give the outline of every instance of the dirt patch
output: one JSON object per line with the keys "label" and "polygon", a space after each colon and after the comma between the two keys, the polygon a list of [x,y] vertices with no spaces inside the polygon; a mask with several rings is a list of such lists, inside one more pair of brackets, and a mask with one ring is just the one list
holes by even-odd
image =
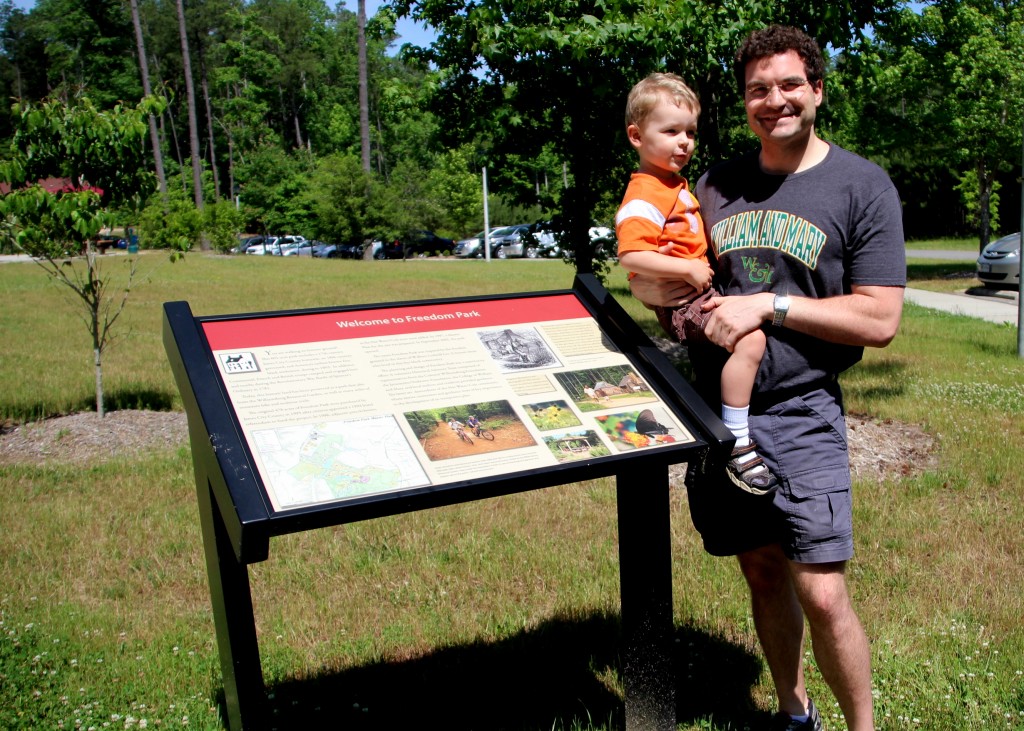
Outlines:
{"label": "dirt patch", "polygon": [[120,457],[134,457],[160,449],[173,449],[187,444],[188,434],[186,414],[179,412],[165,412],[138,410],[111,411],[101,419],[93,412],[81,413],[19,425],[0,427],[0,464],[32,464],[61,463],[78,465],[109,460]]}
{"label": "dirt patch", "polygon": [[[0,464],[84,464],[140,455],[160,449],[173,449],[188,444],[187,420],[184,413],[126,410],[111,412],[101,419],[93,413],[83,413],[0,429]],[[869,481],[917,474],[934,465],[934,439],[917,426],[889,420],[880,421],[852,413],[847,419],[851,467],[854,478]],[[462,442],[450,432],[440,433],[429,441],[437,441],[433,460],[529,445],[534,442],[527,433],[524,441],[517,440],[512,433],[497,434],[494,443],[475,439],[472,446]],[[672,469],[672,480],[681,484],[682,468],[676,465]]]}

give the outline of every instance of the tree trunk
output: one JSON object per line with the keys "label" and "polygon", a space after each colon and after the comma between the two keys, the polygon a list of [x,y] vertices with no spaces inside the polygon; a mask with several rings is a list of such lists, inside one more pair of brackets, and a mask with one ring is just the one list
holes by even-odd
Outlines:
{"label": "tree trunk", "polygon": [[976,169],[978,185],[979,225],[980,240],[979,253],[988,245],[991,237],[991,212],[990,208],[992,192],[994,183],[994,176],[989,170],[984,157],[976,161]]}
{"label": "tree trunk", "polygon": [[367,52],[365,32],[366,16],[365,0],[358,0],[358,13],[357,17],[358,37],[358,64],[359,108],[361,146],[361,158],[363,171],[370,172],[370,141],[368,95],[368,83]]}
{"label": "tree trunk", "polygon": [[209,92],[208,75],[205,62],[205,55],[200,46],[200,58],[201,82],[207,124],[211,169],[213,177],[215,201],[219,199],[220,191],[219,173],[217,168],[213,118],[211,101]]}
{"label": "tree trunk", "polygon": [[100,418],[104,417],[105,412],[101,358],[101,350],[98,348],[94,348],[95,378],[96,404],[97,413]]}
{"label": "tree trunk", "polygon": [[296,148],[301,150],[305,145],[302,135],[299,113],[294,104],[292,106],[294,110],[292,116],[295,136]]}
{"label": "tree trunk", "polygon": [[[152,92],[141,24],[137,0],[131,0],[130,5],[135,34],[144,94],[146,96],[151,96]],[[150,135],[152,144],[155,170],[161,195],[166,197],[167,187],[159,135],[155,115],[149,114],[149,121]]]}
{"label": "tree trunk", "polygon": [[105,409],[102,376],[102,356],[104,340],[100,316],[103,289],[98,269],[97,255],[91,243],[86,243],[86,269],[87,284],[78,295],[85,301],[88,311],[89,322],[94,349],[95,399],[98,417],[102,418],[105,413]]}
{"label": "tree trunk", "polygon": [[[195,207],[200,211],[204,210],[201,173],[201,160],[196,107],[196,103],[187,35],[183,0],[176,0],[179,25],[179,30],[189,116],[191,160]],[[201,249],[207,252],[211,246],[205,236],[201,238]]]}
{"label": "tree trunk", "polygon": [[[162,140],[169,140],[168,146],[174,160],[178,167],[179,171],[183,171],[184,163],[174,119],[173,105],[169,104],[164,113],[160,117],[159,122]],[[155,75],[159,83],[159,88],[166,90],[167,86],[163,81],[159,57],[155,55],[152,60],[154,65]],[[183,190],[187,189],[183,180]],[[168,125],[170,129],[169,134],[167,129]]]}

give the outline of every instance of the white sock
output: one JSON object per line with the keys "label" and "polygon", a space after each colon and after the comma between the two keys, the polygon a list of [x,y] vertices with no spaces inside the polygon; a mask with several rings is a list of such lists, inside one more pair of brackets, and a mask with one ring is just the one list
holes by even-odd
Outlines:
{"label": "white sock", "polygon": [[[722,403],[722,418],[723,422],[736,438],[736,447],[743,447],[750,443],[748,418],[749,414],[749,407],[732,407]],[[756,453],[752,452],[737,459],[741,464],[755,457]]]}

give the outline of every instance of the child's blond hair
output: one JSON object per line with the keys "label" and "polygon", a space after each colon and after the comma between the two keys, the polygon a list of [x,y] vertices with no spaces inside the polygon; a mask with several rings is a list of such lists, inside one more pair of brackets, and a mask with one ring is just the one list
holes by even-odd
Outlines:
{"label": "child's blond hair", "polygon": [[641,126],[657,104],[666,97],[678,106],[688,109],[696,115],[700,115],[700,102],[695,92],[677,74],[656,72],[651,74],[636,84],[628,94],[625,119],[627,127],[631,125]]}

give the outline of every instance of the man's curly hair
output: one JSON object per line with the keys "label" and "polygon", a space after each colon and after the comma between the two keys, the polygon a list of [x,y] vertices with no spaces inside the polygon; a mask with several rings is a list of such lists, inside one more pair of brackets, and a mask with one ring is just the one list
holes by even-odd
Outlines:
{"label": "man's curly hair", "polygon": [[784,53],[791,50],[795,51],[803,61],[807,80],[812,84],[824,78],[824,60],[820,49],[816,41],[802,30],[790,26],[772,25],[763,29],[752,32],[736,52],[733,70],[741,96],[745,91],[745,70],[750,61]]}

